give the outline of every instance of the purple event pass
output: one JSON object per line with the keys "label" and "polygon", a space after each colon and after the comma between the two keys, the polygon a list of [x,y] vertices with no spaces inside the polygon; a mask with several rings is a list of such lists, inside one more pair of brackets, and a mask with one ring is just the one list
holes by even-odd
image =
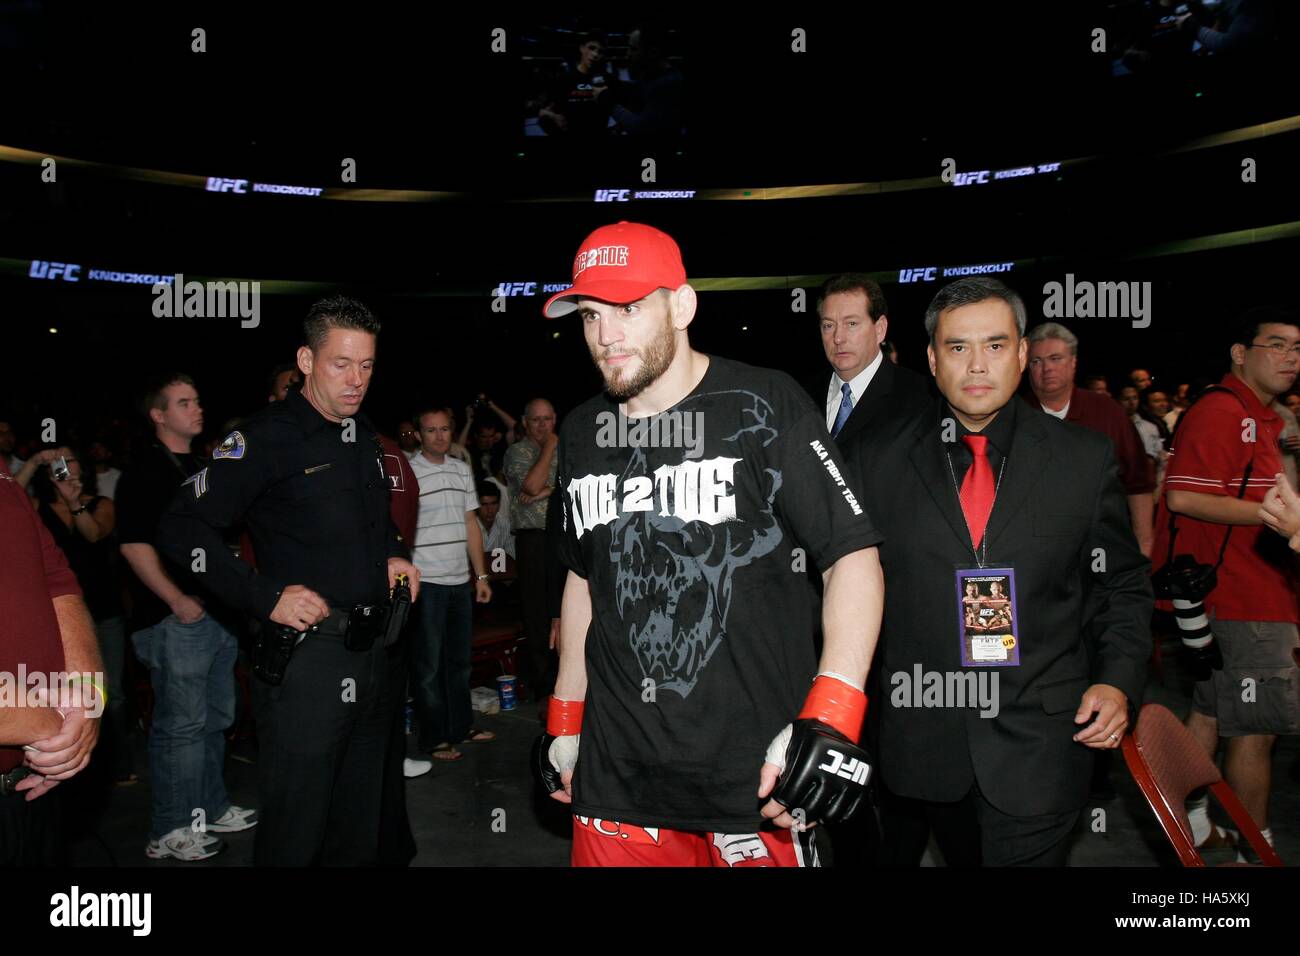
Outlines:
{"label": "purple event pass", "polygon": [[1014,568],[968,568],[956,570],[956,581],[959,633],[961,640],[962,667],[993,666],[1018,666],[1020,662]]}

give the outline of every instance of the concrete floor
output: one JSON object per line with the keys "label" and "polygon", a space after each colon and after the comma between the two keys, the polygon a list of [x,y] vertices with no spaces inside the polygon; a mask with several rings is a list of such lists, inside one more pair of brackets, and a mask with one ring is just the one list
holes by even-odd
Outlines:
{"label": "concrete floor", "polygon": [[[523,702],[516,711],[480,718],[479,725],[498,734],[496,741],[463,745],[464,759],[450,763],[436,763],[431,773],[407,782],[408,811],[419,850],[414,866],[564,866],[568,863],[569,819],[564,807],[538,794],[528,772],[528,752],[539,729],[535,706]],[[251,866],[255,830],[225,836],[228,850],[204,862],[150,861],[144,855],[149,809],[148,780],[120,789],[91,776],[64,785],[71,830],[74,866]],[[1075,866],[1175,866],[1176,860],[1153,815],[1117,753],[1109,772],[1116,798],[1088,805],[1075,836],[1069,861]],[[1281,738],[1275,752],[1271,817],[1276,849],[1285,862],[1300,862],[1300,737]],[[245,741],[230,748],[226,780],[234,803],[245,806],[257,806],[253,743]],[[1146,700],[1164,704],[1181,716],[1186,713],[1191,685],[1177,672],[1175,647],[1166,644],[1164,679],[1152,675]],[[137,772],[147,778],[143,734],[134,735]]]}

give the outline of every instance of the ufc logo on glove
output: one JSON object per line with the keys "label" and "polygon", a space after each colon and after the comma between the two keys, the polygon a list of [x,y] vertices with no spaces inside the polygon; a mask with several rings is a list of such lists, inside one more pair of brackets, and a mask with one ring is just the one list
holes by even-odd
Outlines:
{"label": "ufc logo on glove", "polygon": [[819,770],[846,779],[863,786],[867,784],[869,778],[870,768],[866,761],[856,758],[845,760],[844,756],[837,750],[832,749],[827,751],[830,762],[818,766]]}

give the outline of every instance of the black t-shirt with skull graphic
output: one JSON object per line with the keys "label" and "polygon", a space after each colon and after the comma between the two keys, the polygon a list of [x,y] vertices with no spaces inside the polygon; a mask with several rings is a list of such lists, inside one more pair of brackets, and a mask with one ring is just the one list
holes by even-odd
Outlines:
{"label": "black t-shirt with skull graphic", "polygon": [[651,418],[620,419],[618,405],[602,393],[567,416],[560,435],[556,494],[563,508],[559,560],[589,582],[593,618],[586,642],[588,689],[574,789],[574,813],[640,825],[720,832],[753,832],[762,821],[756,792],[766,747],[783,726],[795,717],[816,673],[807,567],[824,570],[842,556],[882,541],[848,482],[844,463],[826,431],[824,415],[787,374],[713,356],[701,383],[675,407]]}

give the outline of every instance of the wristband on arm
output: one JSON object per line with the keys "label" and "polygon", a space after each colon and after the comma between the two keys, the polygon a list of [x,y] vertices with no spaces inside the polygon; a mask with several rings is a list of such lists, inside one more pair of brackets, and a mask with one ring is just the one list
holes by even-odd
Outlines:
{"label": "wristband on arm", "polygon": [[566,736],[572,736],[580,734],[585,701],[565,700],[552,696],[548,702],[547,715],[547,734],[555,737]]}
{"label": "wristband on arm", "polygon": [[867,696],[847,678],[833,672],[822,672],[816,678],[797,719],[812,719],[828,725],[856,744],[859,738],[868,703]]}

